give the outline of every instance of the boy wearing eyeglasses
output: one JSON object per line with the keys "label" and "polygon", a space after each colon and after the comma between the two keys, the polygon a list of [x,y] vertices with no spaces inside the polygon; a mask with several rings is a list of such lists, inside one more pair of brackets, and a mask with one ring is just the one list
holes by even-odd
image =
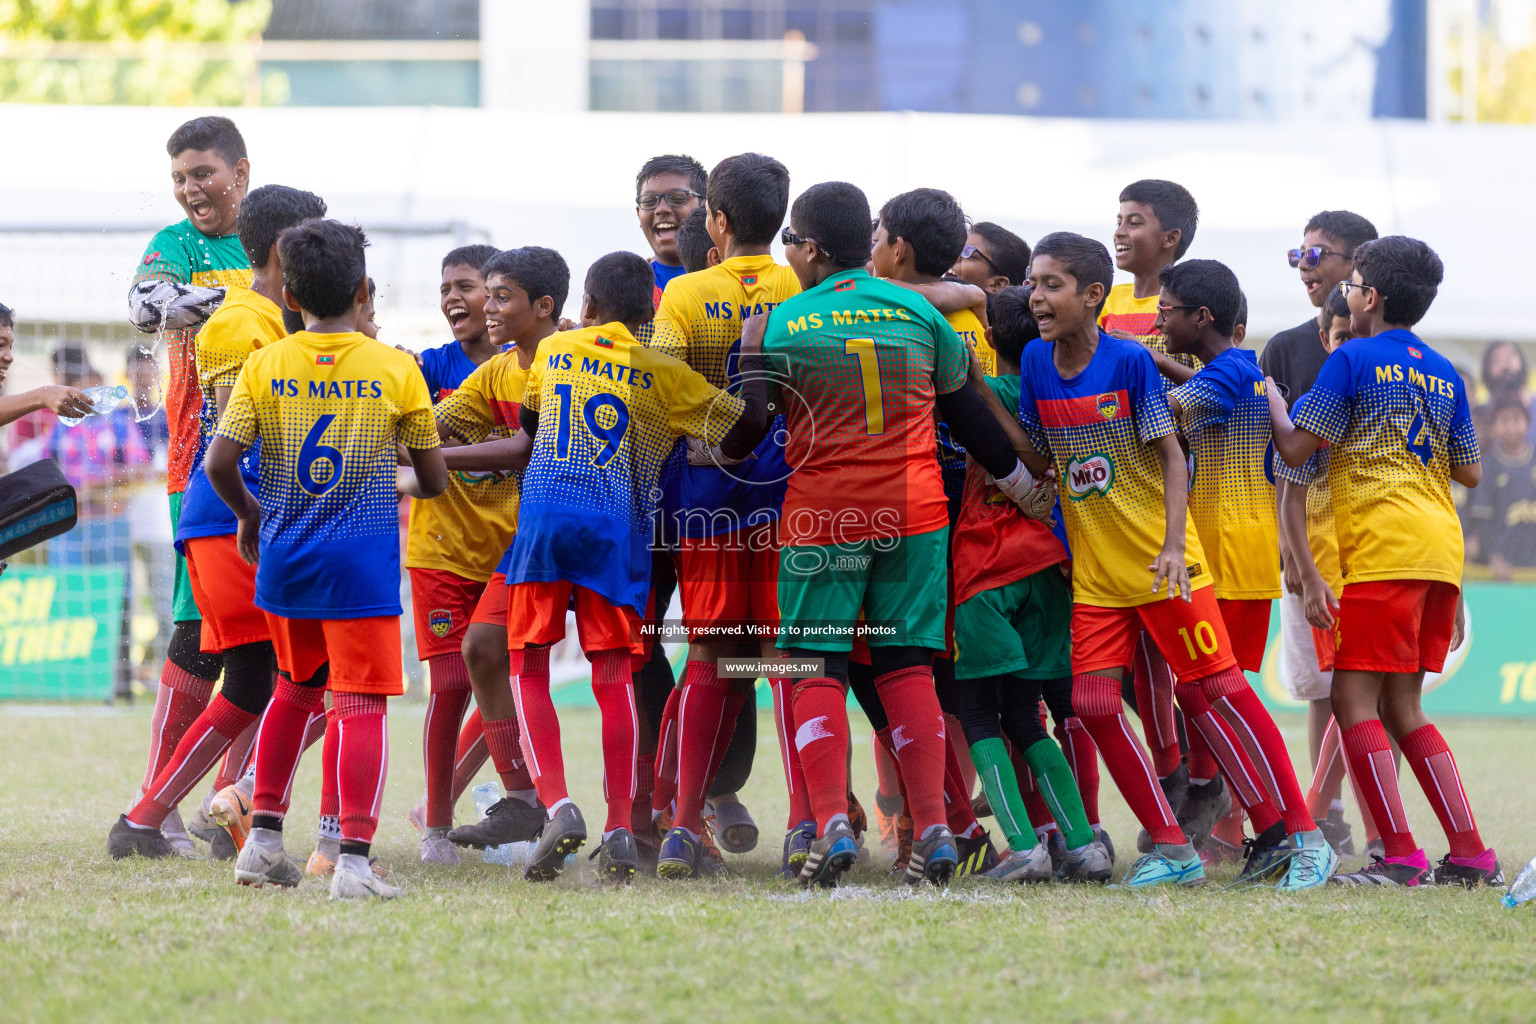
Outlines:
{"label": "boy wearing eyeglasses", "polygon": [[[1450,362],[1424,344],[1411,330],[1429,309],[1443,278],[1443,263],[1425,243],[1401,235],[1366,242],[1355,250],[1351,278],[1342,284],[1355,337],[1329,356],[1293,423],[1277,393],[1270,394],[1275,446],[1287,465],[1299,466],[1327,441],[1343,584],[1336,620],[1337,645],[1331,700],[1352,776],[1364,792],[1387,854],[1360,871],[1337,878],[1345,884],[1413,887],[1425,884],[1502,884],[1502,873],[1495,851],[1483,844],[1450,749],[1420,708],[1424,672],[1440,670],[1462,632],[1460,584],[1464,555],[1462,530],[1449,491],[1450,480],[1475,489],[1483,473],[1464,383]],[[1396,741],[1447,834],[1450,850],[1433,873],[1405,818],[1388,736]]]}
{"label": "boy wearing eyeglasses", "polygon": [[989,294],[995,294],[1008,287],[1021,285],[1027,279],[1031,252],[1028,243],[1014,233],[992,222],[978,222],[971,226],[959,256],[949,271],[951,276],[979,287]]}
{"label": "boy wearing eyeglasses", "polygon": [[[1278,542],[1275,492],[1268,463],[1270,438],[1267,392],[1253,352],[1234,345],[1235,319],[1243,298],[1236,278],[1226,266],[1213,260],[1191,260],[1163,269],[1157,326],[1172,354],[1191,354],[1201,361],[1203,369],[1168,394],[1168,404],[1194,458],[1188,507],[1214,582],[1215,600],[1240,670],[1258,672],[1267,642],[1271,602],[1280,592],[1280,573],[1273,555]],[[1199,798],[1206,788],[1223,786],[1214,775],[1217,764],[1252,823],[1257,836],[1249,862],[1255,870],[1284,863],[1293,848],[1286,825],[1311,824],[1306,806],[1283,808],[1291,812],[1286,820],[1262,779],[1281,770],[1267,763],[1261,775],[1250,757],[1264,761],[1266,752],[1256,747],[1248,752],[1230,726],[1214,713],[1198,685],[1180,682],[1177,689],[1179,704],[1210,755],[1196,759],[1192,742],[1190,790]],[[1336,855],[1319,833],[1304,837],[1312,878],[1326,879],[1337,865]],[[1200,821],[1181,821],[1188,834],[1204,837],[1216,823],[1213,812]],[[1274,796],[1288,801],[1299,795],[1286,789]],[[1203,799],[1199,805],[1214,809],[1217,802]],[[1280,888],[1296,887],[1290,878]]]}
{"label": "boy wearing eyeglasses", "polygon": [[[781,440],[769,435],[738,465],[722,467],[696,448],[662,501],[665,536],[678,538],[675,562],[690,646],[683,684],[669,696],[660,731],[666,735],[675,720],[677,732],[677,780],[661,779],[653,795],[653,813],[658,820],[675,795],[675,816],[659,852],[658,875],[672,880],[694,877],[699,871],[703,804],[711,781],[730,742],[739,713],[753,691],[753,679],[721,679],[716,669],[719,657],[767,657],[773,653],[771,634],[753,634],[753,628],[777,628],[778,520],[789,470]],[[789,174],[783,164],[769,156],[747,152],[722,160],[709,174],[705,210],[707,232],[724,259],[713,267],[679,278],[662,294],[650,346],[687,364],[715,386],[733,392],[740,388],[739,360],[743,324],[749,316],[766,314],[801,289],[792,269],[773,260],[769,247],[788,210]],[[739,803],[728,801],[716,806],[716,825],[722,831],[757,831]]]}
{"label": "boy wearing eyeglasses", "polygon": [[[650,261],[655,277],[654,302],[659,307],[663,292],[671,280],[686,273],[679,253],[677,237],[684,219],[703,204],[708,175],[701,163],[691,156],[680,154],[668,154],[654,157],[646,161],[636,176],[636,211],[639,225],[653,254]],[[644,343],[651,327],[647,325],[642,330]]]}

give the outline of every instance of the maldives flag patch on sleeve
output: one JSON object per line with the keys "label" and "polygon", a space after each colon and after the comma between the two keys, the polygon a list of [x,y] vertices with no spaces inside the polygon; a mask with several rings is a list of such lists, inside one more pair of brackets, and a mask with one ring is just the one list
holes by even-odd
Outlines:
{"label": "maldives flag patch on sleeve", "polygon": [[756,275],[749,275],[740,277],[740,281],[743,286],[752,286],[756,284],[758,279]]}
{"label": "maldives flag patch on sleeve", "polygon": [[334,365],[334,354],[320,354],[315,356],[315,361],[317,365]]}
{"label": "maldives flag patch on sleeve", "polygon": [[599,347],[607,348],[609,349],[613,348],[613,341],[609,339],[600,336],[595,339],[595,344]]}
{"label": "maldives flag patch on sleeve", "polygon": [[834,292],[841,292],[855,289],[855,281],[851,280],[846,280],[836,284],[834,287]]}

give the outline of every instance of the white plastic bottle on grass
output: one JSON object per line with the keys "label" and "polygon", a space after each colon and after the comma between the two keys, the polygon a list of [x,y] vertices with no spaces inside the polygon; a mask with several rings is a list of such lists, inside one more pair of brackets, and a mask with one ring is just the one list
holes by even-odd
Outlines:
{"label": "white plastic bottle on grass", "polygon": [[1510,886],[1508,891],[1501,899],[1502,904],[1509,908],[1513,908],[1536,899],[1536,858],[1526,864]]}
{"label": "white plastic bottle on grass", "polygon": [[[127,389],[124,385],[101,385],[82,390],[92,406],[92,415],[99,415],[111,412],[129,397]],[[82,422],[87,417],[71,417],[60,415],[57,420],[67,426],[74,426]]]}
{"label": "white plastic bottle on grass", "polygon": [[[487,847],[481,852],[484,862],[512,866],[526,863],[531,851],[531,844],[527,842],[518,842],[494,847]],[[489,782],[476,786],[472,791],[472,796],[479,815],[483,819],[491,806],[501,799],[503,794],[499,785],[493,782]]]}

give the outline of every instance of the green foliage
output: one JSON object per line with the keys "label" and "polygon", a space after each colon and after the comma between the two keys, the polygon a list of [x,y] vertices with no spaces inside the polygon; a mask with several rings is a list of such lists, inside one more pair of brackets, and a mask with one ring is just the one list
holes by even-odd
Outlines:
{"label": "green foliage", "polygon": [[[231,105],[261,100],[263,92],[252,47],[266,26],[272,10],[268,0],[0,0],[0,102],[156,105]],[[45,53],[50,44],[64,49],[58,58]]]}

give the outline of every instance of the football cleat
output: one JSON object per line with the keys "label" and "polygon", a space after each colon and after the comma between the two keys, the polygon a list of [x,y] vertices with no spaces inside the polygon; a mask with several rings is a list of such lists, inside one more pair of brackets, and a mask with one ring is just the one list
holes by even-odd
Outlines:
{"label": "football cleat", "polygon": [[1027,851],[1017,852],[1010,849],[993,868],[979,873],[981,877],[1003,882],[1026,883],[1039,883],[1051,881],[1055,874],[1051,864],[1050,855],[1044,844],[1038,844]]}
{"label": "football cleat", "polygon": [[1284,892],[1294,892],[1324,886],[1339,865],[1339,856],[1327,840],[1321,829],[1292,836],[1288,840],[1292,847],[1292,854],[1284,876],[1276,886],[1277,890]]}
{"label": "football cleat", "polygon": [[544,826],[538,842],[525,867],[524,876],[528,881],[553,881],[564,871],[566,857],[576,852],[585,842],[587,833],[582,815],[574,803],[567,802]]}
{"label": "football cleat", "polygon": [[816,837],[816,826],[814,821],[803,821],[798,824],[785,835],[780,875],[785,878],[798,878],[808,856],[811,845]]}
{"label": "football cleat", "polygon": [[1331,808],[1324,819],[1316,819],[1317,826],[1323,833],[1328,842],[1340,856],[1354,856],[1355,849],[1351,826],[1344,818],[1342,810]]}
{"label": "football cleat", "polygon": [[425,863],[455,866],[461,862],[457,846],[448,840],[445,829],[437,828],[425,830],[419,842],[419,853],[421,861]]}
{"label": "football cleat", "polygon": [[1109,886],[1113,888],[1146,888],[1169,884],[1190,888],[1204,885],[1206,880],[1203,866],[1198,856],[1183,860],[1175,860],[1155,851],[1136,859],[1120,883]]}
{"label": "football cleat", "polygon": [[1059,882],[1108,883],[1112,877],[1113,865],[1113,856],[1105,849],[1102,841],[1097,841],[1077,850],[1069,851],[1060,867],[1054,874],[1054,880]]}
{"label": "football cleat", "polygon": [[238,850],[243,850],[251,829],[251,821],[253,805],[251,796],[242,790],[238,784],[226,787],[213,797],[209,807],[209,814],[229,835]]}
{"label": "football cleat", "polygon": [[258,843],[246,843],[241,849],[235,865],[235,878],[238,884],[257,887],[262,887],[269,884],[287,888],[297,886],[302,878],[302,872],[297,863],[288,856],[280,844],[274,848]]}
{"label": "football cleat", "polygon": [[531,805],[515,797],[504,797],[491,805],[481,821],[451,829],[447,834],[447,839],[457,846],[482,849],[538,839],[546,817],[546,809],[541,802]]}
{"label": "football cleat", "polygon": [[1506,884],[1499,860],[1493,850],[1489,848],[1476,858],[1454,858],[1448,854],[1442,858],[1434,872],[1433,881],[1438,885],[1461,885],[1467,888],[1474,888],[1480,885],[1501,886]]}
{"label": "football cleat", "polygon": [[620,828],[603,841],[592,855],[598,860],[598,873],[601,880],[615,884],[629,884],[633,880],[639,865],[639,856],[635,837],[628,829]]}
{"label": "football cleat", "polygon": [[339,864],[331,874],[329,897],[333,900],[351,900],[394,899],[400,895],[401,890],[383,881],[375,871],[359,872]]}
{"label": "football cleat", "polygon": [[667,833],[661,844],[656,871],[658,877],[670,880],[683,880],[698,876],[703,853],[701,841],[682,828],[674,828]]}
{"label": "football cleat", "polygon": [[980,834],[974,838],[954,837],[959,859],[955,874],[962,877],[971,874],[981,874],[999,865],[1000,858],[986,830],[982,830]]}
{"label": "football cleat", "polygon": [[152,859],[160,859],[176,855],[176,850],[159,829],[141,829],[130,826],[125,815],[121,815],[110,831],[107,838],[107,851],[114,860],[136,855]]}
{"label": "football cleat", "polygon": [[954,875],[959,862],[959,854],[955,839],[947,826],[939,825],[930,828],[925,837],[914,841],[904,879],[911,886],[926,880],[940,886],[947,885]]}
{"label": "football cleat", "polygon": [[811,844],[799,876],[801,887],[807,887],[813,884],[823,887],[836,887],[841,875],[853,865],[857,858],[858,848],[853,831],[846,822],[838,821],[828,828],[826,835],[815,839]]}
{"label": "football cleat", "polygon": [[1406,857],[1388,858],[1373,855],[1371,864],[1363,869],[1349,873],[1334,874],[1333,879],[1335,883],[1350,886],[1415,887],[1432,884],[1433,878],[1426,856],[1421,849]]}

